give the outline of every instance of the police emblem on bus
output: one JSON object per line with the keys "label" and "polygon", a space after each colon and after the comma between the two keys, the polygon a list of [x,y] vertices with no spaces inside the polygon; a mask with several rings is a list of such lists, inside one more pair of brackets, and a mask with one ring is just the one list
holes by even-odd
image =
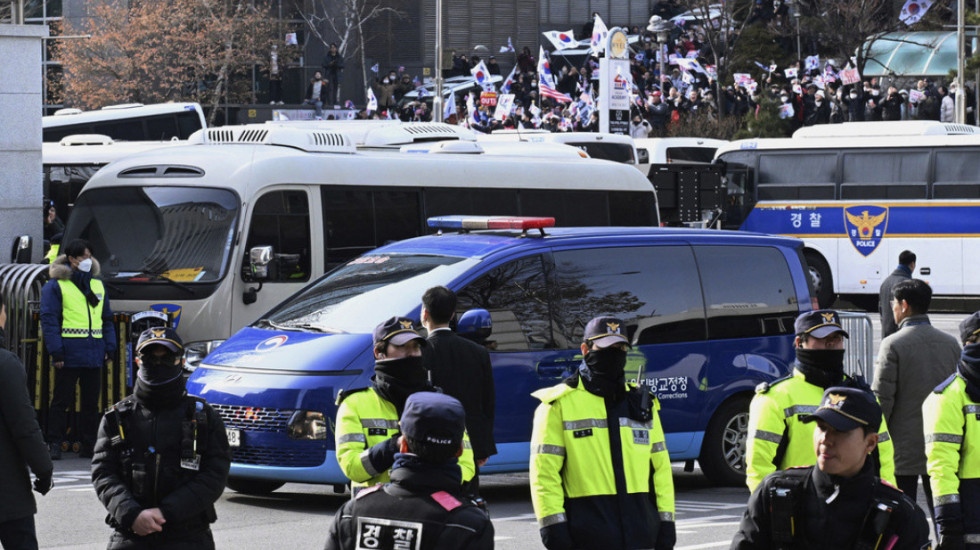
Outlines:
{"label": "police emblem on bus", "polygon": [[848,238],[857,251],[864,256],[868,256],[877,249],[886,232],[888,213],[888,208],[870,205],[860,205],[844,208],[844,223]]}
{"label": "police emblem on bus", "polygon": [[181,305],[169,303],[158,303],[149,305],[151,310],[161,312],[168,315],[172,314],[173,316],[172,328],[177,329],[179,324],[182,307]]}
{"label": "police emblem on bus", "polygon": [[255,349],[258,352],[267,352],[277,348],[287,341],[288,336],[284,335],[280,335],[265,340],[257,345]]}

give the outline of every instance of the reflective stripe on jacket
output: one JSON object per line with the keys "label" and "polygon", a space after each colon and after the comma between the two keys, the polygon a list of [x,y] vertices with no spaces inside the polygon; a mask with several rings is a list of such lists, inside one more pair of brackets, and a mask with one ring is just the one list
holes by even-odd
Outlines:
{"label": "reflective stripe on jacket", "polygon": [[[773,384],[764,391],[758,389],[750,404],[746,460],[746,482],[750,491],[754,490],[769,473],[795,466],[809,466],[816,464],[816,453],[814,449],[813,439],[816,423],[803,424],[800,420],[802,416],[816,411],[824,393],[824,389],[807,381],[803,373],[794,368],[792,377]],[[882,418],[878,446],[881,465],[879,477],[894,485],[894,449],[884,418]],[[778,466],[775,462],[780,443],[784,444],[784,451]]]}
{"label": "reflective stripe on jacket", "polygon": [[[608,518],[621,518],[624,523],[646,520],[645,514],[664,521],[674,521],[674,490],[669,458],[659,417],[659,403],[654,399],[652,403],[653,416],[650,421],[642,422],[624,417],[612,418],[613,428],[618,430],[619,448],[614,450],[611,445],[610,420],[604,399],[587,391],[581,383],[574,387],[563,383],[531,394],[542,401],[535,411],[531,439],[530,479],[534,511],[541,527],[567,521],[576,540],[576,529],[590,530],[595,537],[605,537],[607,533],[594,533],[604,527],[619,530],[609,524]],[[635,496],[637,509],[617,509],[617,491],[614,467],[620,456],[625,480],[626,496]],[[650,479],[656,499],[656,510],[652,510]],[[577,517],[572,509],[595,512]],[[618,547],[617,541],[609,540],[610,547]],[[656,534],[656,525],[649,528]]]}
{"label": "reflective stripe on jacket", "polygon": [[66,338],[95,338],[99,339],[103,338],[102,323],[102,317],[105,294],[105,290],[102,281],[93,278],[90,283],[92,292],[99,298],[98,304],[94,307],[89,304],[84,295],[71,280],[58,280],[62,295],[62,314],[61,337]]}
{"label": "reflective stripe on jacket", "polygon": [[[937,508],[946,504],[960,503],[965,515],[971,510],[980,510],[980,501],[969,501],[968,496],[976,495],[980,486],[980,405],[967,395],[965,379],[955,374],[952,380],[941,385],[927,397],[923,405],[923,419],[928,471],[934,502]],[[980,535],[980,530],[973,533]]]}
{"label": "reflective stripe on jacket", "polygon": [[[400,431],[397,412],[393,404],[379,395],[373,387],[349,395],[343,400],[338,409],[336,422],[335,441],[337,459],[342,471],[351,481],[354,488],[369,486],[389,482],[390,467],[380,472],[375,470],[369,458],[369,448],[388,439]],[[475,464],[468,434],[464,433],[463,453],[458,460],[464,483],[473,479],[475,472]]]}

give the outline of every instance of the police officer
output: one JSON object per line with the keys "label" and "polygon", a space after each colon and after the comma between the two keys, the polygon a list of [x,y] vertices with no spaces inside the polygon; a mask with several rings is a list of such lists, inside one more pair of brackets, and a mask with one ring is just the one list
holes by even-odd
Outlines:
{"label": "police officer", "polygon": [[584,359],[577,372],[560,384],[533,393],[542,402],[535,411],[531,439],[530,479],[533,505],[544,544],[549,550],[579,548],[588,549],[607,548],[668,550],[673,548],[676,538],[674,522],[674,492],[669,458],[658,413],[659,404],[650,391],[625,382],[624,370],[629,346],[623,321],[610,317],[596,317],[587,324],[581,346]]}
{"label": "police officer", "polygon": [[[747,484],[751,491],[770,473],[790,467],[812,465],[815,459],[811,442],[814,425],[801,422],[802,416],[815,411],[825,389],[834,386],[844,386],[870,389],[862,379],[849,377],[843,371],[844,340],[849,334],[842,328],[838,312],[830,310],[817,310],[800,314],[795,321],[796,362],[791,375],[773,382],[759,384],[750,405],[746,462]],[[875,461],[880,464],[880,477],[894,484],[894,448],[882,419]]]}
{"label": "police officer", "polygon": [[926,399],[923,405],[924,434],[926,444],[927,466],[933,497],[935,523],[939,536],[939,550],[980,549],[980,310],[960,323],[960,333],[964,345],[956,373],[939,385]]}
{"label": "police officer", "polygon": [[917,550],[930,547],[928,524],[922,511],[908,496],[876,476],[874,463],[869,456],[877,445],[882,412],[873,394],[863,388],[833,387],[825,391],[815,412],[802,418],[805,423],[815,422],[811,452],[815,452],[816,465],[785,470],[769,474],[751,495],[739,529],[731,545],[731,550],[770,549],[805,549]]}
{"label": "police officer", "polygon": [[107,522],[114,529],[108,549],[214,549],[210,526],[216,519],[214,504],[222,494],[230,467],[231,456],[225,430],[220,417],[203,399],[186,394],[183,375],[183,343],[174,329],[159,327],[146,330],[140,336],[136,346],[138,373],[133,394],[113,406],[102,418],[92,466],[92,478],[96,493],[108,511]]}
{"label": "police officer", "polygon": [[391,470],[389,483],[363,489],[336,513],[326,544],[326,550],[365,548],[393,549],[400,548],[479,550],[494,548],[494,530],[488,515],[472,501],[463,497],[461,471],[456,459],[462,455],[466,416],[462,404],[453,397],[435,392],[421,391],[408,396],[400,422],[401,434],[398,439],[398,452]]}
{"label": "police officer", "polygon": [[108,297],[102,281],[96,278],[99,274],[99,263],[93,258],[87,242],[76,238],[65,247],[65,254],[57,258],[49,268],[50,280],[43,286],[41,301],[41,323],[45,345],[55,368],[53,396],[50,405],[47,434],[51,457],[54,461],[61,458],[60,445],[65,436],[66,422],[65,410],[74,405],[76,382],[80,387],[79,435],[81,444],[78,456],[91,458],[98,424],[98,402],[103,368],[107,359],[116,349],[115,331]]}
{"label": "police officer", "polygon": [[[404,317],[392,317],[376,327],[373,334],[375,363],[375,371],[371,386],[339,392],[335,439],[338,463],[345,475],[351,480],[354,493],[365,487],[389,481],[389,472],[399,448],[400,433],[398,423],[408,397],[418,391],[434,391],[421,360],[421,347],[427,342],[417,331],[417,324],[411,319]],[[460,458],[463,482],[471,480],[476,470],[468,438],[464,438],[464,454]]]}

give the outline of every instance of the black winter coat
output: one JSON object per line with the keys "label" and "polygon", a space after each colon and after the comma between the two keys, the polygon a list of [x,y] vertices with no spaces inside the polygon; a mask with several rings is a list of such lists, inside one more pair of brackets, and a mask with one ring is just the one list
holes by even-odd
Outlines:
{"label": "black winter coat", "polygon": [[[799,532],[793,548],[808,549],[836,549],[845,550],[853,548],[865,518],[872,506],[875,493],[883,494],[898,504],[890,516],[884,540],[889,540],[891,535],[898,535],[898,540],[891,550],[920,550],[929,541],[929,526],[921,509],[898,489],[882,485],[880,479],[874,475],[871,461],[866,461],[865,466],[856,476],[846,479],[825,474],[815,467],[809,467],[810,474],[805,483],[801,499],[802,509],[797,515]],[[751,495],[739,529],[731,545],[731,550],[774,549],[772,538],[772,506],[770,492],[776,478],[789,475],[784,470],[769,475]]]}
{"label": "black winter coat", "polygon": [[[325,546],[326,550],[354,550],[357,540],[358,519],[362,520],[361,529],[370,529],[370,518],[401,521],[416,525],[409,527],[414,536],[420,535],[422,550],[484,550],[494,548],[494,528],[486,512],[460,494],[461,473],[457,464],[433,465],[418,461],[413,455],[398,454],[391,475],[391,483],[361,490],[356,498],[345,503],[336,513]],[[383,536],[381,548],[387,547]]]}
{"label": "black winter coat", "polygon": [[493,371],[488,351],[479,345],[460,336],[449,330],[437,330],[428,337],[428,345],[423,348],[422,364],[429,370],[432,383],[462,403],[466,413],[466,427],[476,460],[487,458],[497,453],[494,440],[495,394]]}
{"label": "black winter coat", "polygon": [[25,367],[15,355],[5,349],[0,349],[0,496],[0,523],[27,517],[36,513],[36,503],[33,496],[28,468],[37,475],[50,475],[54,469],[28,393]]}
{"label": "black winter coat", "polygon": [[883,281],[879,289],[879,310],[881,317],[881,321],[882,339],[898,331],[890,303],[893,297],[893,292],[896,285],[901,282],[912,278],[909,270],[903,266],[899,266]]}
{"label": "black winter coat", "polygon": [[[118,434],[113,413],[107,413],[101,421],[92,466],[92,478],[96,493],[108,511],[107,523],[118,531],[128,534],[134,521],[142,510],[158,506],[166,519],[162,532],[148,536],[168,539],[206,530],[216,519],[214,504],[223,492],[230,467],[231,455],[224,426],[219,414],[205,403],[207,448],[202,450],[199,471],[182,468],[180,462],[182,424],[188,417],[186,395],[175,407],[153,410],[131,395],[119,403],[117,408],[129,402],[130,411],[121,413],[126,441],[123,446],[112,446],[111,439]],[[132,448],[132,456],[136,461],[145,462],[145,476],[123,467],[127,448]],[[156,452],[148,452],[151,446]]]}

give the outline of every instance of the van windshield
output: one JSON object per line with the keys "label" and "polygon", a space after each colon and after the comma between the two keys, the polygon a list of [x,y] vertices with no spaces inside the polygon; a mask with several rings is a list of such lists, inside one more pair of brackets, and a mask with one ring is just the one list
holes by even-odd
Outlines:
{"label": "van windshield", "polygon": [[433,286],[448,284],[477,264],[479,260],[435,255],[372,254],[359,257],[336,269],[279,306],[266,318],[257,322],[256,326],[269,326],[280,329],[307,329],[325,332],[371,332],[376,325],[393,315],[404,315],[420,305],[423,293]]}
{"label": "van windshield", "polygon": [[235,233],[238,205],[236,195],[228,190],[193,187],[114,187],[89,190],[81,194],[71,214],[63,242],[67,243],[76,238],[84,239],[90,243],[93,255],[101,262],[103,277],[125,281],[144,281],[164,279],[185,283],[212,282],[221,279],[227,266]]}

